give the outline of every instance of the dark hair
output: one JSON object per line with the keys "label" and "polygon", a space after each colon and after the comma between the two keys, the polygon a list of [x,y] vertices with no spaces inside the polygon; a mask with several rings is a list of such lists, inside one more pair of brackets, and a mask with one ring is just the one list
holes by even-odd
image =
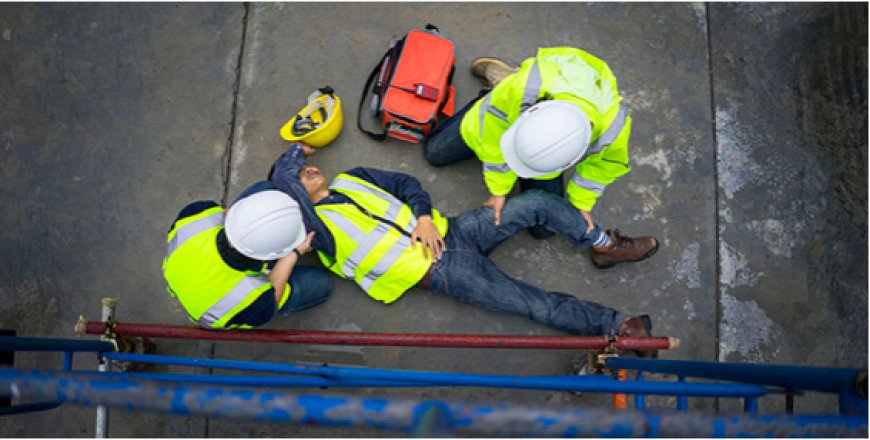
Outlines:
{"label": "dark hair", "polygon": [[217,239],[217,243],[219,254],[223,257],[227,264],[235,269],[243,271],[255,268],[259,269],[263,265],[263,261],[251,258],[246,256],[233,247],[229,242],[226,236],[225,230],[221,230],[218,234]]}

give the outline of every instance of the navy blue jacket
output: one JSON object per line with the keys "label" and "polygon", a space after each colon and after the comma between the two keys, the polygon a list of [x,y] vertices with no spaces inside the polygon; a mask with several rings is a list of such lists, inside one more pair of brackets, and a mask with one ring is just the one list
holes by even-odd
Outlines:
{"label": "navy blue jacket", "polygon": [[[309,195],[299,179],[299,175],[304,165],[304,156],[302,148],[297,144],[292,144],[288,149],[275,163],[270,178],[271,183],[278,189],[293,197],[300,205],[307,231],[316,231],[312,244],[314,248],[330,256],[335,256],[335,245],[332,235],[317,215]],[[422,189],[419,180],[408,174],[361,167],[357,167],[344,172],[370,183],[384,190],[411,207],[416,216],[431,215],[432,203],[428,193]],[[329,196],[320,201],[317,205],[340,203],[350,203],[349,197],[330,189]]]}
{"label": "navy blue jacket", "polygon": [[[244,324],[256,327],[263,325],[274,317],[277,311],[277,303],[274,296],[274,288],[270,288],[265,291],[247,307],[234,316],[226,325],[240,325]],[[262,262],[244,257],[237,252],[230,249],[224,230],[218,234],[215,244],[222,259],[227,265],[236,270],[258,272],[262,269]],[[170,231],[175,227],[175,223],[181,219],[195,215],[220,204],[214,201],[196,201],[183,208],[176,219],[170,227]],[[236,201],[248,195],[258,192],[264,186],[255,184],[238,197]],[[274,267],[275,261],[267,262],[269,268]]]}

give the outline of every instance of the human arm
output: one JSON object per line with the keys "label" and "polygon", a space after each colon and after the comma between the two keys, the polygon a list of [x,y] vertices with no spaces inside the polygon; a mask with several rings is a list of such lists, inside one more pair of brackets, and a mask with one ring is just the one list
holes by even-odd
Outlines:
{"label": "human arm", "polygon": [[380,188],[389,193],[404,203],[410,206],[416,217],[425,216],[431,216],[432,208],[431,198],[427,192],[423,190],[419,180],[415,177],[408,174],[371,168],[361,167],[356,167],[346,172],[346,174],[362,179]]}
{"label": "human arm", "polygon": [[[298,256],[294,251],[276,261],[272,271],[267,275],[263,274],[251,276],[261,280],[263,284],[269,284],[269,288],[264,290],[252,303],[238,313],[226,324],[225,328],[235,328],[240,326],[255,327],[262,326],[272,319],[284,300],[284,296],[289,294],[288,281],[298,260]],[[311,247],[312,232],[308,236],[303,244],[295,249],[302,254],[306,253]]]}
{"label": "human arm", "polygon": [[307,231],[317,232],[312,242],[313,248],[333,256],[335,252],[334,240],[325,225],[317,215],[310,197],[299,179],[299,175],[305,163],[305,148],[302,144],[294,143],[277,159],[270,174],[269,179],[277,189],[282,191],[294,198],[299,204]]}
{"label": "human arm", "polygon": [[490,193],[490,197],[481,204],[483,206],[492,208],[494,213],[494,221],[496,225],[500,225],[500,219],[507,196],[513,188],[518,178],[515,172],[506,164],[499,148],[498,151],[490,156],[484,156],[483,163],[483,173],[484,181]]}
{"label": "human arm", "polygon": [[288,289],[286,289],[288,280],[300,256],[310,251],[312,240],[316,232],[309,232],[306,238],[301,245],[294,249],[294,251],[279,259],[269,274],[269,278],[274,290],[275,300],[277,304],[281,304],[282,299]]}
{"label": "human arm", "polygon": [[567,187],[567,192],[570,203],[582,212],[590,212],[607,186],[621,176],[630,172],[628,153],[628,144],[631,127],[631,118],[629,117],[619,135],[614,142],[606,147],[599,153],[593,154],[577,165]]}
{"label": "human arm", "polygon": [[482,177],[491,196],[481,204],[493,209],[494,219],[496,225],[500,224],[500,217],[508,195],[519,178],[506,162],[501,149],[501,138],[511,125],[517,121],[522,111],[524,99],[523,92],[531,67],[534,63],[534,59],[527,59],[518,73],[504,78],[490,93],[480,105],[478,137],[479,145],[474,146],[475,152],[482,163]]}

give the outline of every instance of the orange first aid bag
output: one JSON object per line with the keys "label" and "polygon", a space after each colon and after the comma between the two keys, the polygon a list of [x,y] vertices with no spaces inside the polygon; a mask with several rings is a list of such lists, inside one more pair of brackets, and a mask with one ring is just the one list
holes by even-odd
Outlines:
{"label": "orange first aid bag", "polygon": [[[389,49],[371,73],[367,81],[360,101],[357,121],[358,127],[372,139],[382,141],[388,136],[408,142],[419,143],[428,136],[441,116],[451,117],[454,109],[454,89],[451,85],[455,64],[454,43],[441,35],[437,27],[429,23],[424,30],[413,29],[403,39],[391,41]],[[372,94],[370,108],[372,116],[378,119],[384,131],[379,134],[362,128],[362,109],[370,89]]]}

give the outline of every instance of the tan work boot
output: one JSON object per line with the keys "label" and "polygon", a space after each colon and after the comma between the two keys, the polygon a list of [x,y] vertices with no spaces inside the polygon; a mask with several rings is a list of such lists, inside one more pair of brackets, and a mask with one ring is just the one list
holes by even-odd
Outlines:
{"label": "tan work boot", "polygon": [[605,269],[611,267],[617,263],[631,261],[640,261],[650,257],[658,250],[659,244],[655,238],[648,236],[633,238],[621,235],[619,230],[608,230],[604,232],[610,236],[612,241],[611,245],[598,247],[593,247],[593,264],[600,269]]}
{"label": "tan work boot", "polygon": [[[652,327],[651,318],[647,315],[640,315],[627,319],[621,323],[619,331],[619,336],[641,337],[648,337],[652,336],[651,331]],[[658,350],[652,349],[650,350],[634,350],[633,352],[642,358],[658,358]]]}
{"label": "tan work boot", "polygon": [[479,57],[472,61],[471,68],[473,75],[477,76],[482,79],[487,86],[491,88],[498,84],[502,79],[520,70],[519,66],[512,66],[500,59],[492,57]]}

